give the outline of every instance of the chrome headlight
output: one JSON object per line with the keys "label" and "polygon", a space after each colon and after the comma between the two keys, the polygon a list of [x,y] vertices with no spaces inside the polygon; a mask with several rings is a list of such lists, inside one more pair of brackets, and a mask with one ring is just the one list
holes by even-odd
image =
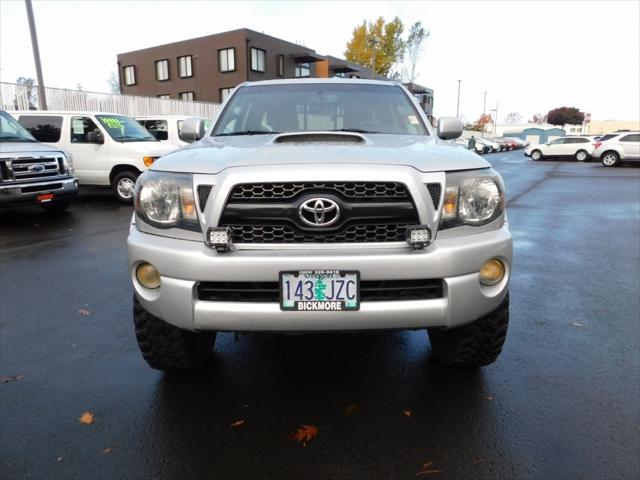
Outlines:
{"label": "chrome headlight", "polygon": [[140,175],[136,182],[134,198],[136,215],[143,221],[156,228],[181,228],[190,230],[201,231],[193,191],[193,182],[192,175],[150,171],[147,171]]}
{"label": "chrome headlight", "polygon": [[64,162],[65,168],[67,175],[72,176],[74,175],[74,171],[72,155],[69,153],[64,152]]}
{"label": "chrome headlight", "polygon": [[485,170],[447,173],[443,208],[441,216],[441,229],[450,228],[462,225],[480,226],[492,222],[501,216],[504,211],[504,185],[500,176],[492,169]]}

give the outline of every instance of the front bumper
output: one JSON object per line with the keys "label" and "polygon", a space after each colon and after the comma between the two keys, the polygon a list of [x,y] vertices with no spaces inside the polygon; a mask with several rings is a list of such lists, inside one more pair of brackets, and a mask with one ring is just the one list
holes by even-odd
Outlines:
{"label": "front bumper", "polygon": [[[128,238],[129,268],[136,295],[145,309],[167,322],[187,330],[312,332],[321,331],[395,329],[418,329],[430,327],[456,327],[473,321],[497,308],[507,293],[512,259],[512,238],[506,224],[497,230],[449,238],[440,238],[425,250],[414,252],[407,245],[372,249],[349,246],[339,250],[314,247],[306,250],[239,250],[221,254],[207,247],[203,242],[175,239],[141,232],[133,227]],[[363,302],[359,311],[339,312],[313,312],[281,311],[278,303],[232,302],[213,302],[197,300],[196,286],[199,281],[277,282],[280,270],[332,269],[360,271],[361,280],[444,279],[444,294],[441,299]],[[484,262],[493,257],[501,258],[508,272],[499,284],[491,287],[480,286],[477,274]],[[161,286],[154,290],[144,288],[135,279],[135,269],[140,262],[152,263],[161,274]]]}
{"label": "front bumper", "polygon": [[37,196],[47,193],[54,193],[54,201],[60,199],[74,197],[78,192],[78,182],[76,178],[72,178],[56,179],[46,181],[22,182],[24,183],[0,185],[0,207],[6,207],[37,203]]}

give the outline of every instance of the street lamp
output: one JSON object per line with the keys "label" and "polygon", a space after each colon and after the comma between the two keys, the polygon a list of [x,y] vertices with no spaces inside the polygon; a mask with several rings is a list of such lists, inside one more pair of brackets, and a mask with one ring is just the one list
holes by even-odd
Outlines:
{"label": "street lamp", "polygon": [[459,78],[458,83],[458,89],[457,102],[456,117],[459,117],[459,113],[460,95],[461,81]]}
{"label": "street lamp", "polygon": [[491,112],[495,112],[493,120],[493,133],[495,137],[495,135],[497,131],[497,120],[498,106],[498,102],[496,102],[496,107],[497,108],[488,110]]}

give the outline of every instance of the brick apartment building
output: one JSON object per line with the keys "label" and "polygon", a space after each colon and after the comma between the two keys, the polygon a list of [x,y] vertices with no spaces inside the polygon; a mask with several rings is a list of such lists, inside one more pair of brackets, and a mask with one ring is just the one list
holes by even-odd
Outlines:
{"label": "brick apartment building", "polygon": [[121,90],[123,94],[219,103],[230,93],[231,89],[243,82],[282,78],[311,77],[327,78],[336,76],[350,78],[372,78],[370,69],[336,57],[319,55],[315,50],[248,29],[240,29],[120,54],[117,57]]}

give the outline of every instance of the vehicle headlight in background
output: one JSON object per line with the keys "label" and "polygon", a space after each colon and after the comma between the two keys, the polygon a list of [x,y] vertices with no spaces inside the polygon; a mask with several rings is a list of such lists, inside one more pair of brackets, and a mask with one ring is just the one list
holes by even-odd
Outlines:
{"label": "vehicle headlight in background", "polygon": [[462,225],[480,226],[492,222],[504,213],[504,187],[501,177],[492,169],[485,170],[447,173],[446,178],[446,184],[440,229],[450,228]]}
{"label": "vehicle headlight in background", "polygon": [[64,162],[66,171],[68,175],[74,175],[74,171],[72,155],[68,153],[65,153],[64,158]]}
{"label": "vehicle headlight in background", "polygon": [[201,231],[198,219],[193,192],[193,180],[191,174],[186,174],[146,171],[137,180],[134,194],[136,215],[143,221],[154,227],[161,228],[181,228],[190,230]]}

